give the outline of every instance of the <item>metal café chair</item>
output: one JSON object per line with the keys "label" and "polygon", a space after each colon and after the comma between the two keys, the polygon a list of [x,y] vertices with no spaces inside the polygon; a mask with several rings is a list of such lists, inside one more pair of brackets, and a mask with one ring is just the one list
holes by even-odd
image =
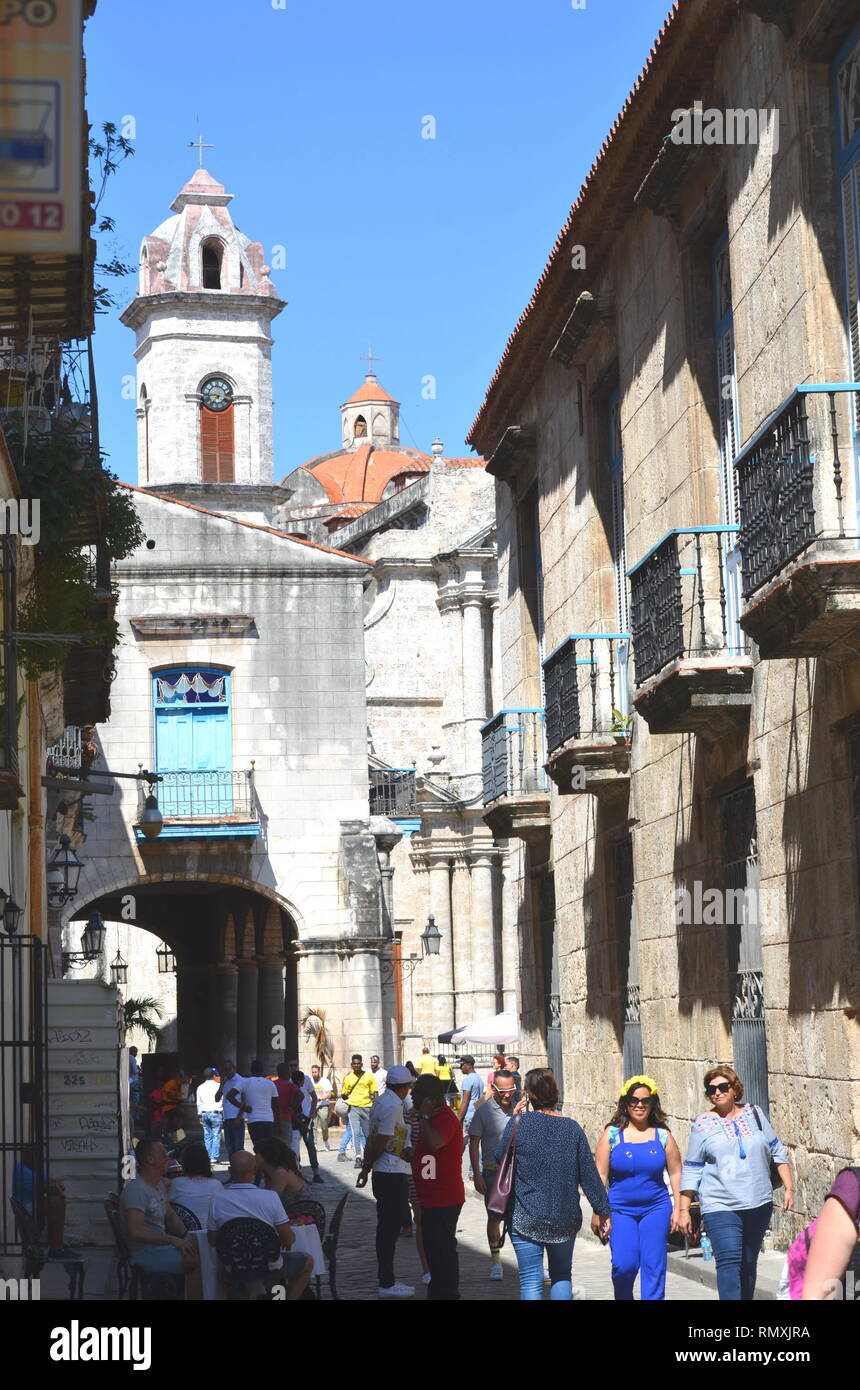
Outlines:
{"label": "metal caf\u00e9 chair", "polygon": [[263,1282],[267,1297],[271,1298],[273,1286],[284,1283],[282,1248],[276,1230],[265,1222],[252,1217],[232,1218],[217,1231],[216,1252],[223,1269],[231,1294],[238,1294],[244,1286],[252,1282]]}
{"label": "metal caf\u00e9 chair", "polygon": [[83,1300],[83,1294],[86,1263],[83,1255],[65,1256],[58,1260],[50,1256],[48,1248],[40,1238],[35,1218],[17,1198],[9,1198],[23,1249],[24,1263],[24,1278],[37,1279],[46,1263],[62,1263],[69,1279],[69,1299]]}

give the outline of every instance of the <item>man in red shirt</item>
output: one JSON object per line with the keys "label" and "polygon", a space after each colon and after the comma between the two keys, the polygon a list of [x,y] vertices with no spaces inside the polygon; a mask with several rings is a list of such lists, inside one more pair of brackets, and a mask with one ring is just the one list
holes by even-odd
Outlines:
{"label": "man in red shirt", "polygon": [[302,1090],[290,1080],[289,1066],[285,1063],[280,1063],[277,1069],[277,1078],[274,1083],[278,1092],[280,1115],[280,1136],[287,1145],[292,1147],[293,1125],[301,1115],[303,1096]]}
{"label": "man in red shirt", "polygon": [[419,1138],[413,1158],[413,1175],[421,1211],[421,1227],[425,1252],[431,1277],[427,1299],[450,1301],[459,1299],[459,1268],[456,1235],[458,1220],[465,1198],[462,1164],[464,1144],[462,1127],[456,1115],[445,1103],[447,1084],[430,1075],[421,1075],[413,1086],[413,1106],[419,1117]]}

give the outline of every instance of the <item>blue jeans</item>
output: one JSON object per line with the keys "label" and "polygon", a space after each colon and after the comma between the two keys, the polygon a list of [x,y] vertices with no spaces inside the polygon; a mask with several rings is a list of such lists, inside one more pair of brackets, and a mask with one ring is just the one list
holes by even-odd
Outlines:
{"label": "blue jeans", "polygon": [[218,1162],[220,1155],[223,1116],[221,1111],[201,1112],[200,1117],[203,1130],[204,1143],[211,1163]]}
{"label": "blue jeans", "polygon": [[568,1237],[562,1242],[545,1244],[527,1239],[515,1231],[511,1231],[511,1239],[516,1254],[519,1272],[521,1301],[542,1301],[544,1279],[543,1256],[546,1249],[551,1285],[550,1298],[554,1301],[572,1301],[572,1263],[575,1235]]}
{"label": "blue jeans", "polygon": [[[356,1157],[362,1157],[364,1150],[365,1144],[369,1134],[370,1120],[370,1107],[364,1108],[351,1106],[349,1112],[349,1128],[348,1132],[351,1136],[354,1150]],[[347,1140],[345,1135],[339,1153],[345,1150]]]}
{"label": "blue jeans", "polygon": [[772,1215],[772,1202],[754,1209],[709,1212],[704,1214],[704,1224],[712,1245],[716,1266],[718,1294],[721,1301],[752,1301],[754,1297],[758,1257],[763,1239]]}

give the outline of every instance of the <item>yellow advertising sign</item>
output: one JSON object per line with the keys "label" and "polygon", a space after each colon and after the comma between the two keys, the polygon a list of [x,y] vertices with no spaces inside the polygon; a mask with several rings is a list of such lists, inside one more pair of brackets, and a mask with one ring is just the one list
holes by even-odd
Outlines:
{"label": "yellow advertising sign", "polygon": [[83,88],[81,0],[0,0],[0,252],[15,254],[80,253],[82,243]]}

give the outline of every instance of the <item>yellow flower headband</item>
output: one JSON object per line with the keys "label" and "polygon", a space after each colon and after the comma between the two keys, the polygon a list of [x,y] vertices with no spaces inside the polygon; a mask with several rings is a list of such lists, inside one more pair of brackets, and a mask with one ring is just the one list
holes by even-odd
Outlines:
{"label": "yellow flower headband", "polygon": [[624,1084],[620,1093],[622,1097],[626,1097],[633,1087],[643,1086],[649,1088],[652,1094],[656,1094],[660,1091],[657,1082],[652,1078],[645,1075],[637,1075],[627,1080]]}

